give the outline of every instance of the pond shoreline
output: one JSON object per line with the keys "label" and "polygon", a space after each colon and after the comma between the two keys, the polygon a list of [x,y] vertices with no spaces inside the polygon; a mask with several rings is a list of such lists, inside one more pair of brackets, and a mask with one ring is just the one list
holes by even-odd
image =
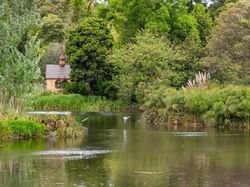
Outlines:
{"label": "pond shoreline", "polygon": [[245,128],[250,129],[250,91],[249,87],[243,86],[234,86],[230,85],[223,87],[213,87],[204,89],[192,88],[185,90],[179,90],[168,88],[161,90],[161,92],[157,91],[148,96],[148,100],[143,106],[144,110],[145,110],[144,114],[149,122],[158,125],[166,123],[180,124],[184,122],[191,117],[191,120],[196,124],[208,126],[212,126],[230,128],[234,127]]}
{"label": "pond shoreline", "polygon": [[141,111],[139,107],[136,105],[129,105],[124,102],[120,100],[111,100],[104,98],[106,97],[98,96],[84,96],[77,94],[71,94],[67,95],[63,94],[51,94],[49,95],[43,95],[30,97],[25,104],[25,107],[24,107],[26,111],[60,111],[83,112],[132,112]]}
{"label": "pond shoreline", "polygon": [[234,121],[228,121],[227,124],[214,123],[212,124],[203,120],[198,117],[194,115],[182,113],[175,114],[175,113],[171,114],[171,113],[166,116],[162,115],[158,113],[154,110],[146,110],[142,115],[142,120],[144,121],[146,125],[156,128],[171,129],[177,130],[186,129],[204,129],[209,128],[234,130],[235,129],[246,131],[244,130],[250,130],[250,126],[246,123],[238,120]]}
{"label": "pond shoreline", "polygon": [[84,134],[85,129],[79,124],[71,117],[52,116],[40,117],[37,116],[29,119],[24,119],[20,120],[20,119],[0,121],[0,141],[3,140],[15,140],[32,139],[36,139],[42,137],[58,137],[63,139],[72,138],[82,138]]}

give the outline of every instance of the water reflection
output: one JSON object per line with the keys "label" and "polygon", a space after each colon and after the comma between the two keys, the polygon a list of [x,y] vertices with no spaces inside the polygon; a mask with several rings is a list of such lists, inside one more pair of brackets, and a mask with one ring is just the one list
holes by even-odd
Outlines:
{"label": "water reflection", "polygon": [[85,115],[77,116],[80,120],[89,117],[85,125],[89,128],[88,133],[83,140],[69,140],[65,141],[54,139],[34,141],[12,142],[0,148],[0,186],[6,187],[13,186],[36,187],[45,186],[49,187],[60,186],[97,186],[138,187],[197,186],[250,186],[250,138],[249,134],[217,132],[213,130],[207,130],[203,132],[173,132],[153,131],[147,130],[137,122],[136,116],[132,116],[125,126],[123,120],[123,114],[110,115],[83,114]]}

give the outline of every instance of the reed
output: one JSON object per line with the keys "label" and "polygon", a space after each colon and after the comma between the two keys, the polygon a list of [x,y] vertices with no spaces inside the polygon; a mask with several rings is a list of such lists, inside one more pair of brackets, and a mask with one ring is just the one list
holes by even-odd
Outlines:
{"label": "reed", "polygon": [[11,129],[10,128],[6,123],[0,122],[0,140],[3,140],[8,139],[11,135]]}
{"label": "reed", "polygon": [[35,96],[28,99],[27,100],[25,110],[29,110],[34,111],[34,110],[45,111],[84,111],[89,112],[108,111],[112,111],[123,107],[123,106],[122,102],[116,102],[108,100],[104,97],[100,96],[83,96],[76,94],[67,95],[61,94],[53,94],[49,95]]}
{"label": "reed", "polygon": [[216,125],[221,126],[231,125],[235,122],[240,122],[240,124],[244,124],[244,126],[249,127],[250,121],[250,88],[246,86],[236,86],[231,85],[223,87],[216,87],[204,89],[192,88],[194,89],[183,90],[167,89],[159,91],[159,90],[152,93],[145,102],[144,107],[146,111],[155,110],[158,116],[167,118],[171,115],[184,114],[188,114],[193,116],[198,119],[204,123],[211,125]]}

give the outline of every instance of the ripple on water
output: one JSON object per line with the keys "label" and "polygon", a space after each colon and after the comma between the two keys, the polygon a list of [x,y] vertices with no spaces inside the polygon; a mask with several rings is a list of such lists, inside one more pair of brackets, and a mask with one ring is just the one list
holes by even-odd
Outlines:
{"label": "ripple on water", "polygon": [[136,172],[132,172],[136,174],[149,175],[160,175],[164,173],[162,172],[158,172],[144,171],[134,171]]}
{"label": "ripple on water", "polygon": [[47,159],[63,159],[74,160],[87,159],[95,157],[99,155],[107,154],[113,152],[109,150],[49,150],[47,151],[43,151],[32,153],[32,155],[37,156],[43,156],[44,159],[44,157]]}
{"label": "ripple on water", "polygon": [[206,136],[209,134],[206,132],[175,132],[170,134],[173,134],[171,135],[180,136],[194,137],[197,136]]}

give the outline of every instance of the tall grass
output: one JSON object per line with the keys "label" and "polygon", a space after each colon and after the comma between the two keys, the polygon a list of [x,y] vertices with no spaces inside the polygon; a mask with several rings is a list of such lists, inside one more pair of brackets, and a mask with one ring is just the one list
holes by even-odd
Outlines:
{"label": "tall grass", "polygon": [[10,128],[6,123],[0,122],[0,140],[4,140],[10,137],[11,135],[11,129]]}
{"label": "tall grass", "polygon": [[74,116],[62,116],[58,115],[52,116],[45,116],[35,115],[37,116],[33,116],[33,118],[34,120],[44,124],[46,128],[47,134],[50,136],[55,136],[66,139],[67,138],[82,138],[84,133],[84,129],[81,124],[77,122]]}
{"label": "tall grass", "polygon": [[59,127],[56,131],[57,136],[63,138],[82,138],[83,136],[83,131],[84,131],[83,127],[80,127],[82,126],[75,124],[73,124],[67,127]]}
{"label": "tall grass", "polygon": [[1,133],[0,134],[0,138],[3,139],[10,136],[18,138],[29,138],[36,137],[44,135],[45,131],[45,127],[43,124],[39,123],[29,120],[10,120],[8,121],[4,121],[0,123],[0,129]]}
{"label": "tall grass", "polygon": [[50,94],[52,95],[37,96],[31,97],[26,103],[26,110],[32,110],[53,111],[87,111],[91,112],[104,111],[112,111],[122,107],[123,104],[118,102],[114,102],[106,99],[105,97],[97,96],[83,96],[76,94],[67,95],[61,94]]}
{"label": "tall grass", "polygon": [[207,124],[216,125],[229,125],[233,122],[240,122],[249,127],[250,121],[250,88],[245,86],[227,86],[225,87],[217,87],[205,89],[201,89],[179,90],[171,89],[159,90],[153,93],[148,99],[144,106],[146,110],[157,110],[157,114],[166,118],[170,115],[184,114],[188,114],[198,118],[203,122]]}

